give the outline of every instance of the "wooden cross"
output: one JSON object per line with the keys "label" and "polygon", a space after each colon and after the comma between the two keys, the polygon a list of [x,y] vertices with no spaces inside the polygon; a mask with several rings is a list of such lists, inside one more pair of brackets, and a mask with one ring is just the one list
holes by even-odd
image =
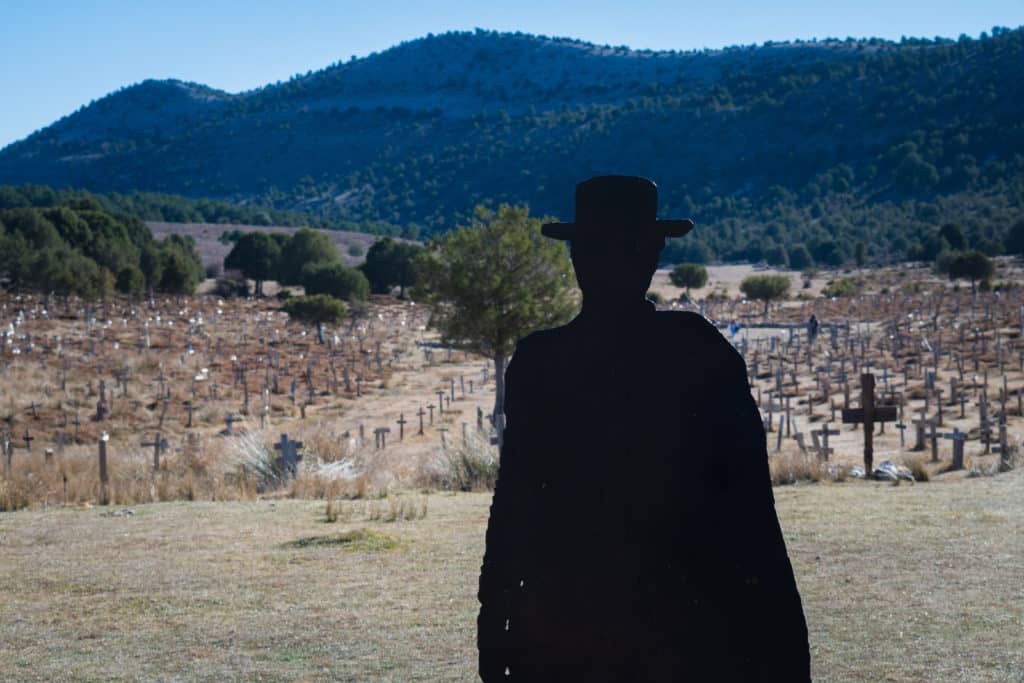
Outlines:
{"label": "wooden cross", "polygon": [[277,458],[276,463],[281,470],[288,475],[293,477],[296,473],[298,464],[302,459],[302,455],[298,454],[298,450],[304,447],[303,442],[299,441],[289,440],[287,434],[282,434],[280,442],[274,445],[275,450],[281,451],[281,456]]}
{"label": "wooden cross", "polygon": [[942,438],[953,440],[953,455],[952,470],[958,470],[963,468],[964,452],[964,443],[967,438],[967,433],[961,432],[958,428],[954,428],[953,432],[941,434]]}
{"label": "wooden cross", "polygon": [[26,409],[26,410],[31,412],[33,419],[38,419],[37,413],[37,409],[43,406],[33,401]]}
{"label": "wooden cross", "polygon": [[424,423],[423,418],[426,413],[421,405],[416,414],[419,419],[419,429],[418,434],[423,436],[424,432]]}
{"label": "wooden cross", "polygon": [[439,411],[439,415],[443,415],[444,411],[444,401],[445,393],[442,389],[435,392],[437,394],[439,401],[438,405]]}
{"label": "wooden cross", "polygon": [[400,418],[396,421],[399,426],[400,432],[400,441],[404,439],[404,427],[407,422],[404,417],[404,414],[400,413]]}
{"label": "wooden cross", "polygon": [[382,449],[386,448],[386,435],[391,432],[390,428],[384,427],[374,428],[375,440],[375,447],[378,449]]}
{"label": "wooden cross", "polygon": [[437,431],[439,431],[441,435],[442,447],[446,448],[447,444],[446,437],[446,433],[449,429],[445,427],[439,427]]}
{"label": "wooden cross", "polygon": [[908,426],[902,420],[896,421],[895,427],[899,430],[900,434],[900,444],[901,450],[905,445],[905,430]]}
{"label": "wooden cross", "polygon": [[842,414],[842,423],[859,423],[863,425],[864,439],[864,460],[865,472],[870,474],[873,470],[873,440],[875,423],[893,422],[897,421],[897,408],[893,406],[876,406],[874,399],[875,376],[871,373],[863,373],[861,377],[861,407],[856,409],[843,409]]}
{"label": "wooden cross", "polygon": [[242,419],[235,416],[233,413],[229,412],[226,416],[224,420],[226,425],[226,436],[233,436],[233,425],[234,423],[242,421]]}
{"label": "wooden cross", "polygon": [[31,436],[28,430],[26,430],[24,435],[22,439],[25,443],[25,447],[27,452],[31,453],[31,443],[36,437]]}
{"label": "wooden cross", "polygon": [[188,413],[188,421],[185,427],[188,428],[192,428],[193,424],[193,416],[194,406],[193,402],[189,400],[190,401],[184,401],[183,404],[187,409]]}
{"label": "wooden cross", "polygon": [[428,404],[427,408],[429,412],[429,423],[432,427],[433,423],[433,419],[434,407],[432,404]]}
{"label": "wooden cross", "polygon": [[[837,435],[840,433],[838,429],[829,429],[828,423],[825,423],[820,430],[815,430],[811,432],[814,444],[820,459],[827,461],[829,457],[834,451],[829,445],[829,435]],[[819,443],[819,436],[821,440]]]}
{"label": "wooden cross", "polygon": [[166,439],[162,439],[159,432],[157,432],[153,441],[149,442],[142,442],[140,447],[154,447],[154,452],[153,467],[154,471],[158,471],[160,466],[160,453],[170,445]]}

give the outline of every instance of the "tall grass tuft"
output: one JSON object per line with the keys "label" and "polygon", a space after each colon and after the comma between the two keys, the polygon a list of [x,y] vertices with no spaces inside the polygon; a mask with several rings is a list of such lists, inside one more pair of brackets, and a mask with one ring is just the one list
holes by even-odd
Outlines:
{"label": "tall grass tuft", "polygon": [[498,475],[499,459],[497,448],[490,443],[486,436],[470,430],[466,438],[439,450],[422,466],[418,479],[418,485],[423,488],[438,490],[459,491],[480,491],[493,490]]}
{"label": "tall grass tuft", "polygon": [[816,456],[811,454],[791,453],[783,453],[769,457],[769,467],[772,484],[777,486],[795,484],[801,482],[817,482],[821,480],[822,474],[822,468]]}

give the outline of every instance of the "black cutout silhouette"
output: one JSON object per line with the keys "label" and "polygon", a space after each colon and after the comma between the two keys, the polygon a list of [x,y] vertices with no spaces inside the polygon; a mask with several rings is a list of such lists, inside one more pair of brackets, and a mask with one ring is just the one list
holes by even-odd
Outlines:
{"label": "black cutout silhouette", "polygon": [[656,221],[656,186],[643,178],[604,176],[587,180],[576,187],[576,223],[544,225],[546,236],[571,240],[571,256],[584,297],[581,314],[564,327],[534,333],[519,342],[506,376],[506,428],[480,580],[478,634],[480,674],[483,681],[809,681],[808,630],[774,507],[763,427],[750,393],[743,359],[712,325],[694,313],[658,312],[644,299],[667,235],[683,235],[694,226],[690,221]]}

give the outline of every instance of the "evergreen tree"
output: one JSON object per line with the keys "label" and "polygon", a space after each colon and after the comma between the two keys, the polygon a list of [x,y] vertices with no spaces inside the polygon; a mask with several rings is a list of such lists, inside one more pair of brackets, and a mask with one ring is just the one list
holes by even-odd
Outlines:
{"label": "evergreen tree", "polygon": [[503,205],[495,212],[478,205],[471,225],[457,228],[435,242],[432,249],[416,258],[423,290],[434,309],[430,324],[439,330],[444,341],[491,358],[495,366],[496,392],[494,415],[500,441],[502,429],[505,367],[518,339],[537,329],[558,325],[568,320],[577,309],[576,289],[568,256],[562,243],[543,237],[540,231],[541,220],[530,217],[526,207]]}
{"label": "evergreen tree", "polygon": [[412,285],[414,280],[413,261],[422,248],[412,243],[397,241],[388,236],[373,243],[367,253],[365,262],[359,267],[366,277],[374,293],[387,293],[394,285],[400,288],[399,297],[404,298],[406,287]]}
{"label": "evergreen tree", "polygon": [[283,284],[298,285],[302,283],[302,269],[308,264],[326,262],[340,262],[340,255],[336,245],[330,237],[320,232],[307,228],[302,228],[292,235],[282,246],[279,261],[277,280]]}
{"label": "evergreen tree", "polygon": [[790,278],[784,275],[750,275],[740,283],[740,289],[746,297],[752,300],[764,302],[764,315],[768,314],[768,306],[771,301],[783,299],[788,295],[791,284]]}
{"label": "evergreen tree", "polygon": [[263,282],[273,277],[277,271],[281,250],[276,240],[266,233],[262,232],[249,232],[239,238],[232,249],[224,260],[224,268],[238,270],[242,272],[244,276],[255,281],[255,296],[263,296]]}
{"label": "evergreen tree", "polygon": [[708,277],[707,269],[703,265],[692,263],[685,263],[675,266],[669,275],[671,282],[678,287],[685,288],[688,297],[690,288],[701,288],[706,284]]}

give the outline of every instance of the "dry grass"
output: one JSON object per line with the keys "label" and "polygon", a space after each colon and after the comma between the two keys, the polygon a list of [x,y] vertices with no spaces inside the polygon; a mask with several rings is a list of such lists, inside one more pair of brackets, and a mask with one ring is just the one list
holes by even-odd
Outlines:
{"label": "dry grass", "polygon": [[[152,504],[135,507],[133,516],[105,517],[96,509],[31,510],[0,515],[4,567],[0,580],[0,680],[413,681],[474,681],[476,589],[489,496],[485,494],[429,495],[430,515],[413,521],[369,519],[373,502],[387,510],[387,500],[337,500],[350,515],[325,528],[325,502],[295,500]],[[936,481],[922,487],[859,481],[776,488],[777,505],[809,623],[814,675],[816,681],[1020,681],[1024,665],[1024,598],[1019,570],[1024,554],[1024,471],[989,477]]]}
{"label": "dry grass", "polygon": [[823,467],[816,455],[791,452],[785,452],[777,455],[772,455],[769,459],[769,468],[772,482],[774,486],[821,481]]}

